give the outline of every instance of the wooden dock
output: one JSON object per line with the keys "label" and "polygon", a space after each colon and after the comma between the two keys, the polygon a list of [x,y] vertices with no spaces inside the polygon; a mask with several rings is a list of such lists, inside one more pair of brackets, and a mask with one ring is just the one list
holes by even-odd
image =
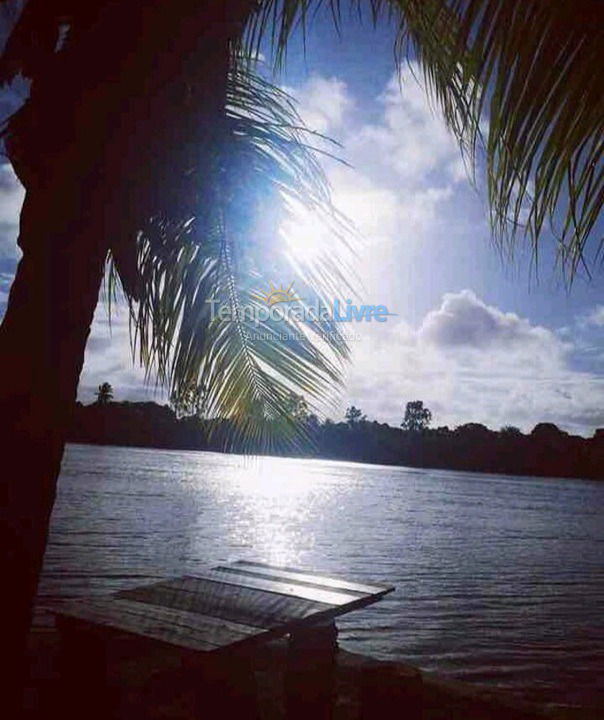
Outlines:
{"label": "wooden dock", "polygon": [[67,703],[63,710],[64,716],[81,717],[82,713],[106,718],[111,709],[107,705],[107,655],[124,637],[178,649],[185,669],[193,677],[199,698],[200,717],[212,707],[219,714],[237,714],[250,720],[258,716],[257,696],[252,669],[254,654],[261,643],[288,635],[289,641],[284,688],[287,717],[291,720],[328,720],[333,714],[337,635],[335,618],[374,603],[395,589],[391,586],[362,583],[300,570],[244,561],[214,567],[201,575],[180,577],[102,597],[93,597],[54,603],[50,608],[56,616],[62,647],[62,675]]}

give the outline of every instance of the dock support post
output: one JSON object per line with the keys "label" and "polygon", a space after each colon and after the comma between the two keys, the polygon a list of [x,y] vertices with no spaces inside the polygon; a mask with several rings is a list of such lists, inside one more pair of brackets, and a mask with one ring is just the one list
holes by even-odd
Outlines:
{"label": "dock support post", "polygon": [[331,621],[321,624],[312,625],[291,634],[289,641],[285,683],[286,720],[332,720],[335,702],[335,681],[337,642],[337,629],[335,623]]}

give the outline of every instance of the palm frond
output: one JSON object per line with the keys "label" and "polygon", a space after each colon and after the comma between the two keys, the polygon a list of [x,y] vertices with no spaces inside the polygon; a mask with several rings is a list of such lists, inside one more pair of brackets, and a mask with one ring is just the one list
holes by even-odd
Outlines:
{"label": "palm frond", "polygon": [[[604,5],[598,0],[578,0],[572,3],[537,0],[350,0],[349,7],[369,10],[374,21],[385,16],[397,25],[396,57],[419,60],[429,92],[440,107],[449,126],[458,139],[472,167],[480,166],[484,156],[493,233],[500,243],[510,248],[519,237],[528,237],[536,256],[540,239],[549,232],[557,242],[561,265],[572,279],[580,265],[602,261],[602,238],[594,237],[604,201],[604,78],[599,70],[604,64]],[[328,4],[338,24],[342,8],[341,0],[265,0],[248,27],[247,43],[254,48],[270,32],[278,62],[284,59],[288,39],[295,30],[304,29],[316,8]],[[487,137],[483,140],[481,129],[488,123]]]}
{"label": "palm frond", "polygon": [[[305,287],[298,305],[307,308],[316,300],[327,302],[349,287],[346,266],[338,249],[354,231],[332,205],[328,184],[313,146],[313,135],[305,130],[290,97],[241,63],[231,71],[227,91],[227,107],[222,127],[212,135],[214,146],[202,168],[190,170],[193,204],[182,217],[154,214],[141,226],[138,238],[138,293],[130,295],[134,333],[144,365],[170,387],[173,397],[181,397],[197,386],[206,388],[204,410],[209,417],[230,419],[234,432],[229,439],[252,449],[275,450],[275,444],[301,441],[304,428],[288,412],[292,390],[320,401],[339,383],[341,363],[349,353],[338,324],[323,318],[266,317],[267,306],[256,296],[272,282],[288,284],[295,280],[297,290]],[[279,230],[285,218],[293,215],[300,206],[321,217],[331,233],[331,243],[315,262],[302,267],[289,257]]]}

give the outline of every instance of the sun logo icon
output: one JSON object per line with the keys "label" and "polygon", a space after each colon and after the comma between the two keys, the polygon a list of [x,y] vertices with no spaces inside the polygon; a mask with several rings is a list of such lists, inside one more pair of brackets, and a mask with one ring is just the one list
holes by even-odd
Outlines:
{"label": "sun logo icon", "polygon": [[265,303],[270,307],[277,304],[300,300],[296,295],[293,289],[293,281],[286,289],[284,286],[278,287],[269,282],[270,287],[268,292],[259,292],[252,295],[252,297]]}

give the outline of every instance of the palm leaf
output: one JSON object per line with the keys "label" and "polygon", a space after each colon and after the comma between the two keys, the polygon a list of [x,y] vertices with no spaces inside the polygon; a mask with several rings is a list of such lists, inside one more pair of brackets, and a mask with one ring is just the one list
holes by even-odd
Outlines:
{"label": "palm leaf", "polygon": [[[154,214],[142,225],[138,236],[137,293],[127,293],[132,310],[133,332],[144,366],[170,388],[173,397],[182,397],[198,386],[206,388],[204,410],[209,417],[230,419],[233,430],[228,440],[252,449],[275,450],[278,443],[301,442],[304,428],[289,413],[291,391],[321,400],[340,382],[341,362],[348,356],[348,348],[337,323],[327,318],[264,317],[267,307],[256,295],[273,281],[289,284],[295,280],[297,292],[305,288],[298,306],[307,308],[315,301],[329,302],[336,295],[351,289],[342,251],[355,232],[332,205],[328,185],[312,143],[315,137],[304,129],[290,97],[242,63],[236,63],[229,77],[226,111],[222,127],[211,136],[215,147],[202,167],[203,179],[194,169],[189,173],[193,204],[182,217]],[[302,206],[322,218],[331,233],[331,244],[315,262],[300,266],[287,253],[278,228]],[[229,312],[227,321],[217,316],[219,307]]]}

